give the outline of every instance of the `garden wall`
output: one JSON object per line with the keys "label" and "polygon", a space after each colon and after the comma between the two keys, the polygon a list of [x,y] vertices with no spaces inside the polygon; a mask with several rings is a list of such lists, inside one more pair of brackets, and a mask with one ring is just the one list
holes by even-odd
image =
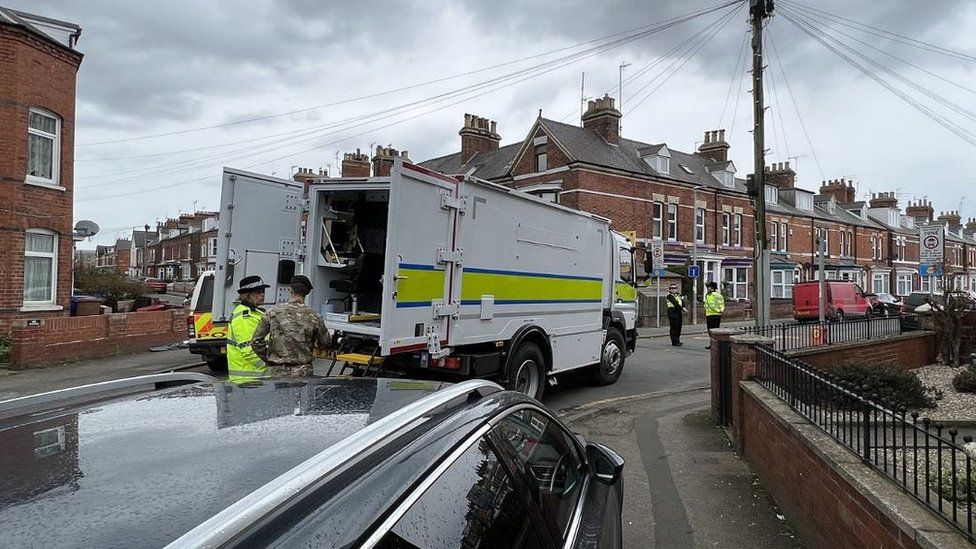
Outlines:
{"label": "garden wall", "polygon": [[90,358],[102,357],[129,352],[147,350],[148,347],[176,342],[186,338],[186,311],[181,308],[161,311],[124,313],[81,317],[67,317],[17,320],[13,323],[11,331],[11,351],[9,368],[23,369]]}
{"label": "garden wall", "polygon": [[808,364],[824,370],[829,370],[835,366],[844,363],[895,364],[905,369],[913,369],[934,364],[937,356],[937,341],[935,332],[925,331],[916,331],[880,339],[827,345],[792,351],[788,354]]}

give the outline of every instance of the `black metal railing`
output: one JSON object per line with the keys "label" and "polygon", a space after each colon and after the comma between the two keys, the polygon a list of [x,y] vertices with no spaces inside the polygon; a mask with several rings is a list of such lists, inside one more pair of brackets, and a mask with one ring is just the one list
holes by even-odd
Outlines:
{"label": "black metal railing", "polygon": [[756,346],[756,380],[836,441],[858,455],[865,464],[881,473],[964,535],[972,543],[976,543],[973,526],[973,506],[976,501],[976,464],[964,445],[974,442],[972,436],[959,437],[957,430],[932,421],[882,399],[867,386],[856,387],[820,370],[766,346]]}
{"label": "black metal railing", "polygon": [[918,329],[918,320],[915,314],[880,317],[853,318],[842,321],[807,322],[789,322],[758,327],[753,326],[741,327],[742,331],[767,337],[774,339],[774,346],[777,350],[786,351],[818,346],[870,340],[894,336]]}

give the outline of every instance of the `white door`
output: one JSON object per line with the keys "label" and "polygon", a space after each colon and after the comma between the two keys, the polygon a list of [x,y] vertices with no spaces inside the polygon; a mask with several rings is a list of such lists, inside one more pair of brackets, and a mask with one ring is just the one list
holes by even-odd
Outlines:
{"label": "white door", "polygon": [[240,280],[246,276],[258,275],[271,287],[266,290],[265,305],[269,306],[286,301],[289,297],[286,278],[301,270],[298,266],[303,195],[302,185],[292,181],[226,168],[224,168],[215,271],[214,312],[215,320],[226,320],[233,309]]}
{"label": "white door", "polygon": [[413,165],[404,165],[398,158],[391,173],[387,243],[383,283],[383,307],[380,342],[383,355],[422,349],[436,350],[447,341],[453,314],[459,304],[450,298],[457,256],[454,237],[457,227],[459,184],[456,180]]}

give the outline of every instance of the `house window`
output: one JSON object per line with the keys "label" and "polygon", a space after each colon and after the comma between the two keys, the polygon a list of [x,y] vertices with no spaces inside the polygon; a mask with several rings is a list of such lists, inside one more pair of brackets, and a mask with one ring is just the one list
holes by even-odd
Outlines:
{"label": "house window", "polygon": [[722,242],[724,246],[729,246],[730,244],[731,214],[727,213],[722,213],[723,225],[723,238]]}
{"label": "house window", "polygon": [[787,236],[788,230],[786,222],[781,222],[779,228],[780,236],[779,240],[780,244],[780,250],[786,252],[788,251],[787,240]]}
{"label": "house window", "polygon": [[547,143],[541,143],[534,146],[535,164],[536,172],[547,171]]}
{"label": "house window", "polygon": [[534,193],[530,193],[546,201],[558,204],[559,202],[559,190],[547,190],[545,191],[541,191]]}
{"label": "house window", "polygon": [[775,298],[792,298],[793,294],[794,272],[789,270],[773,270],[771,273],[771,279],[772,283],[771,296]]}
{"label": "house window", "polygon": [[54,113],[42,109],[33,108],[29,110],[28,137],[28,165],[27,178],[28,182],[50,185],[58,185],[59,179],[60,157],[60,138],[61,124],[60,120]]}
{"label": "house window", "polygon": [[825,257],[829,257],[829,234],[827,228],[816,228],[816,234],[817,240],[822,241],[822,248],[818,248],[824,251]]}
{"label": "house window", "polygon": [[912,274],[907,273],[905,274],[897,274],[897,295],[902,296],[907,296],[912,293]]}
{"label": "house window", "polygon": [[774,186],[770,185],[765,185],[765,200],[767,204],[778,204],[778,188]]}
{"label": "house window", "polygon": [[25,237],[24,291],[23,289],[24,304],[54,304],[56,295],[57,261],[58,238],[56,234],[50,231],[33,229],[27,231]]}
{"label": "house window", "polygon": [[659,202],[654,202],[653,206],[652,233],[652,237],[658,239],[662,239],[663,229],[663,204]]}
{"label": "house window", "polygon": [[775,222],[771,222],[769,230],[769,244],[770,250],[775,251],[779,249],[778,245],[779,223]]}
{"label": "house window", "polygon": [[734,246],[739,247],[742,245],[742,214],[735,214],[733,220],[733,228]]}
{"label": "house window", "polygon": [[872,276],[872,288],[874,293],[888,293],[888,277],[887,273],[874,273]]}
{"label": "house window", "polygon": [[748,283],[748,268],[744,267],[725,267],[723,270],[723,293],[727,299],[742,300],[747,299]]}
{"label": "house window", "polygon": [[705,223],[706,212],[704,208],[696,208],[695,213],[695,243],[705,243],[706,228]]}
{"label": "house window", "polygon": [[217,254],[217,238],[211,238],[209,241],[210,247],[210,251],[209,255],[212,256],[216,256]]}
{"label": "house window", "polygon": [[668,204],[668,241],[677,241],[677,204]]}

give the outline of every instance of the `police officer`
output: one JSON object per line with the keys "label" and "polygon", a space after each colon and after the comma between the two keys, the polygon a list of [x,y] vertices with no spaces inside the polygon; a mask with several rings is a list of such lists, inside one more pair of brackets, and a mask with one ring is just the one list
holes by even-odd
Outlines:
{"label": "police officer", "polygon": [[269,377],[268,368],[255,352],[253,347],[255,331],[264,315],[260,305],[264,303],[265,289],[269,287],[259,276],[246,276],[240,282],[238,291],[239,303],[234,310],[229,324],[227,338],[228,379],[233,382],[247,382]]}
{"label": "police officer", "polygon": [[276,377],[304,377],[312,375],[314,350],[325,351],[331,346],[331,338],[321,316],[306,306],[305,299],[313,288],[310,280],[305,275],[297,275],[289,282],[293,298],[286,303],[275,307],[264,315],[254,334],[255,338],[254,350],[271,368],[272,375]]}
{"label": "police officer", "polygon": [[670,325],[670,336],[672,346],[680,346],[684,345],[680,341],[683,319],[683,312],[687,311],[682,297],[679,292],[676,284],[669,285],[669,293],[666,298],[668,320]]}
{"label": "police officer", "polygon": [[[706,319],[706,327],[709,332],[713,329],[720,327],[722,317],[725,307],[724,297],[717,289],[717,284],[713,281],[706,284],[708,290],[704,298],[704,304]],[[710,344],[705,348],[710,350]]]}

